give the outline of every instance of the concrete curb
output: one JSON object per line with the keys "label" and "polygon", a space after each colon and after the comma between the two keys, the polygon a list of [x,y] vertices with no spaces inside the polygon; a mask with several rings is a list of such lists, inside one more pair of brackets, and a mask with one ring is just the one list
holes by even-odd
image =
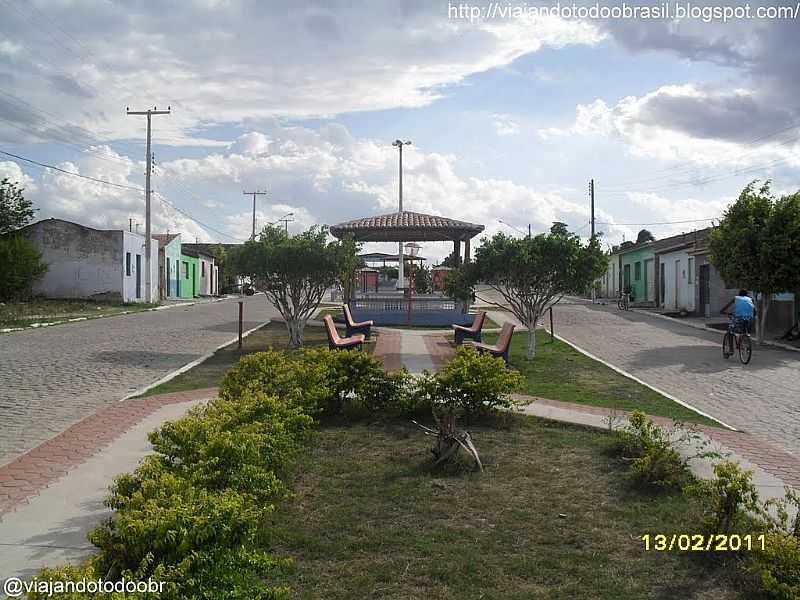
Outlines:
{"label": "concrete curb", "polygon": [[[231,340],[220,345],[213,350],[177,369],[169,373],[158,380],[131,393],[119,400],[124,401],[144,394],[148,391],[156,387],[173,379],[179,375],[189,370],[211,358],[216,352],[238,341],[238,336]],[[245,338],[254,332],[270,323],[270,319],[242,333],[242,338]]]}

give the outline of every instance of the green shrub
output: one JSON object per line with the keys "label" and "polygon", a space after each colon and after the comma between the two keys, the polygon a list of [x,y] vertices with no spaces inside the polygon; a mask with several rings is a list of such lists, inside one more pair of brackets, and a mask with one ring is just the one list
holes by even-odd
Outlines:
{"label": "green shrub", "polygon": [[700,480],[687,487],[687,491],[699,500],[705,516],[705,524],[708,531],[712,533],[728,533],[734,531],[745,519],[748,512],[755,514],[760,513],[761,509],[756,488],[752,481],[752,470],[743,471],[737,462],[725,461],[714,465],[715,480]]}
{"label": "green shrub", "polygon": [[436,375],[424,374],[417,382],[417,397],[434,405],[454,410],[468,419],[485,414],[496,408],[512,408],[515,404],[510,394],[522,384],[522,377],[518,372],[508,369],[502,359],[480,353],[473,348],[461,347],[456,350],[456,356]]}
{"label": "green shrub", "polygon": [[262,503],[284,492],[284,487],[279,477],[299,451],[310,432],[313,421],[301,408],[289,405],[272,396],[248,390],[235,400],[219,399],[205,406],[196,408],[187,416],[174,422],[169,422],[150,434],[149,438],[157,454],[149,458],[143,466],[143,471],[166,470],[192,483],[210,490],[230,489],[255,496],[257,502]]}
{"label": "green shrub", "polygon": [[763,551],[759,545],[757,550],[753,553],[752,569],[757,576],[764,592],[770,598],[777,600],[795,600],[800,597],[800,539],[786,532],[774,531],[766,534]]}
{"label": "green shrub", "polygon": [[629,461],[634,474],[640,482],[665,488],[681,487],[689,478],[687,463],[674,448],[668,431],[658,426],[639,411],[635,411],[629,418],[629,424],[618,432],[617,449],[623,458]]}
{"label": "green shrub", "polygon": [[3,284],[0,288],[0,301],[14,301],[26,299],[30,297],[33,284],[47,272],[47,265],[41,261],[41,254],[31,242],[21,235],[11,235],[4,237],[0,237],[0,280]]}

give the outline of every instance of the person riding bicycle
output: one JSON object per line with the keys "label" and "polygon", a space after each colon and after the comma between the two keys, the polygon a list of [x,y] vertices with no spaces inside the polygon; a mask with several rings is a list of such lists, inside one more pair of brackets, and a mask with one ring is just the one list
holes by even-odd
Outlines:
{"label": "person riding bicycle", "polygon": [[752,321],[755,316],[756,312],[752,298],[750,298],[746,290],[741,289],[737,294],[733,301],[734,309],[731,319],[732,324],[735,326],[741,326],[743,330],[749,332]]}

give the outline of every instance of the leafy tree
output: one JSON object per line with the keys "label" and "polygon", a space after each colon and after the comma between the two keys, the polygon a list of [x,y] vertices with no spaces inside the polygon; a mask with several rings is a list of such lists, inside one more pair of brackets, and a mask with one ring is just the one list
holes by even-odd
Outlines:
{"label": "leafy tree", "polygon": [[442,266],[453,268],[457,268],[463,261],[457,260],[462,257],[457,257],[455,251],[452,251],[442,262]]}
{"label": "leafy tree", "polygon": [[357,272],[359,268],[363,266],[363,262],[358,255],[361,249],[361,245],[348,236],[339,242],[339,270],[337,273],[337,280],[342,292],[343,300],[346,304],[353,299],[356,287]]}
{"label": "leafy tree", "polygon": [[431,292],[432,286],[431,269],[424,265],[413,265],[414,281],[414,292],[422,294],[427,294]]}
{"label": "leafy tree", "polygon": [[461,308],[463,313],[467,313],[470,305],[474,301],[475,297],[473,286],[475,277],[473,275],[474,267],[474,263],[467,263],[448,272],[443,281],[443,290],[447,296],[454,299]]}
{"label": "leafy tree", "polygon": [[250,277],[258,289],[264,291],[268,300],[280,313],[286,322],[290,347],[302,346],[305,325],[322,300],[326,290],[337,282],[338,275],[342,272],[344,262],[350,260],[348,253],[354,252],[354,246],[348,246],[341,242],[327,242],[328,231],[326,227],[314,227],[299,235],[288,237],[282,229],[270,226],[265,228],[257,241],[249,241],[230,253],[231,267],[237,274]]}
{"label": "leafy tree", "polygon": [[648,229],[643,229],[638,232],[636,243],[638,244],[646,242],[651,242],[656,240],[653,235]]}
{"label": "leafy tree", "polygon": [[20,235],[11,235],[0,238],[0,280],[3,284],[0,288],[0,301],[14,301],[26,299],[30,296],[33,283],[46,272],[47,266],[41,260],[41,254],[29,240]]}
{"label": "leafy tree", "polygon": [[753,290],[757,300],[757,334],[760,341],[764,342],[764,329],[772,295],[778,293],[797,290],[800,267],[800,192],[778,199],[772,194],[769,181],[757,188],[757,181],[753,181],[745,187],[734,204],[727,208],[718,226],[712,230],[709,241],[710,259],[728,286]]}
{"label": "leafy tree", "polygon": [[31,201],[25,199],[22,188],[17,184],[12,182],[7,178],[3,178],[0,182],[0,235],[14,231],[26,225],[33,219],[34,212]]}
{"label": "leafy tree", "polygon": [[606,270],[607,258],[601,249],[597,235],[584,247],[579,237],[556,224],[549,234],[540,234],[532,237],[514,238],[499,233],[490,239],[484,238],[476,254],[475,267],[472,273],[473,282],[479,280],[501,295],[513,313],[528,328],[528,346],[527,359],[535,357],[535,329],[545,310],[557,303],[565,294],[582,292]]}

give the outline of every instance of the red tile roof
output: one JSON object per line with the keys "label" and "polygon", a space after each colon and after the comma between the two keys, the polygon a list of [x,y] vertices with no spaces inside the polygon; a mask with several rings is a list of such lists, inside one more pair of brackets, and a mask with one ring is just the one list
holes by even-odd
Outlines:
{"label": "red tile roof", "polygon": [[330,231],[334,236],[339,237],[350,234],[360,241],[424,241],[463,240],[470,239],[484,230],[485,226],[444,217],[407,211],[363,218],[331,226]]}

